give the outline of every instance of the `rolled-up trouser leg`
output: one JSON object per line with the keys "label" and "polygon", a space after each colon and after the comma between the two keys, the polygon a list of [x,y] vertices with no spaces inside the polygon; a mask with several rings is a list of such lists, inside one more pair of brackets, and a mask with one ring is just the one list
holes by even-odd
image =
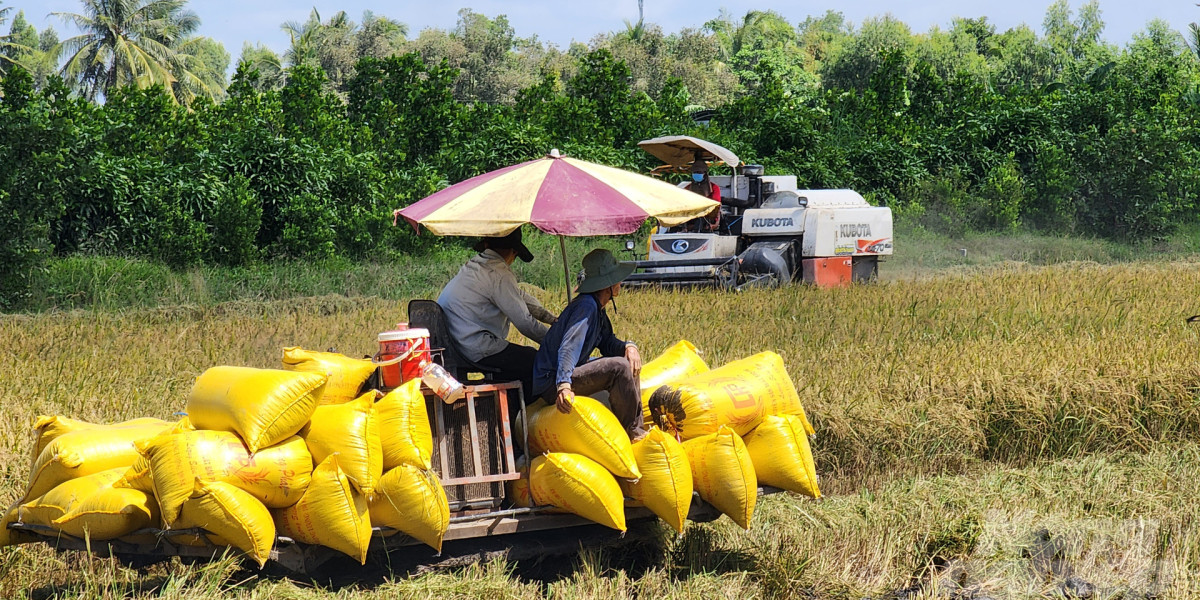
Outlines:
{"label": "rolled-up trouser leg", "polygon": [[645,434],[638,377],[634,375],[626,358],[622,357],[606,357],[591,361],[574,369],[572,376],[572,389],[574,393],[585,396],[601,390],[608,390],[613,413],[624,428],[631,439]]}

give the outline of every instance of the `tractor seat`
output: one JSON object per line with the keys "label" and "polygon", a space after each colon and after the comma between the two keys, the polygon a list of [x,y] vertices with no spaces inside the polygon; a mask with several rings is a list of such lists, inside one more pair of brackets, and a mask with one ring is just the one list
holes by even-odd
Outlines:
{"label": "tractor seat", "polygon": [[485,381],[491,381],[499,369],[482,366],[466,358],[450,335],[445,314],[441,306],[432,300],[416,299],[408,303],[408,315],[410,327],[426,328],[430,333],[430,343],[433,348],[442,348],[442,365],[457,379],[464,384],[468,383],[470,373],[480,373]]}

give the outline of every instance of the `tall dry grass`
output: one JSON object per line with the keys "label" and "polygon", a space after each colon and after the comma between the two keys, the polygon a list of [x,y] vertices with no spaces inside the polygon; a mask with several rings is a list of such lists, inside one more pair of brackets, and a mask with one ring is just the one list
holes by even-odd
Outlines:
{"label": "tall dry grass", "polygon": [[[966,571],[953,585],[1001,587],[1018,596],[1039,594],[1062,581],[1062,574],[1027,576],[1019,544],[1039,527],[1070,534],[1071,543],[1056,551],[1099,582],[1104,568],[1130,581],[1151,566],[1172,569],[1170,584],[1153,583],[1169,593],[1190,589],[1199,544],[1189,528],[1195,521],[1196,493],[1181,483],[1200,475],[1194,443],[1200,436],[1200,327],[1185,325],[1183,317],[1200,312],[1200,263],[1105,265],[1080,263],[1038,268],[1018,266],[839,290],[796,287],[735,293],[640,291],[622,294],[613,320],[619,335],[638,341],[648,358],[682,337],[694,342],[713,366],[769,348],[782,354],[819,431],[814,446],[827,502],[816,504],[785,497],[766,501],[749,535],[722,523],[696,527],[661,550],[661,564],[636,577],[612,565],[617,556],[586,556],[572,579],[533,585],[499,565],[335,593],[347,597],[415,597],[426,592],[448,597],[781,596],[803,592],[829,598],[876,594]],[[403,302],[329,296],[292,301],[244,302],[111,312],[63,312],[0,319],[0,503],[19,496],[29,463],[29,423],[36,414],[61,414],[102,421],[144,416],[168,417],[183,408],[193,377],[214,364],[277,367],[282,346],[334,347],[352,356],[373,353],[375,334],[404,318]],[[201,582],[193,568],[177,565],[148,576],[44,549],[0,550],[0,592],[17,593],[29,586],[71,597],[200,596],[199,589],[236,597],[327,597],[331,592],[271,580],[234,585],[218,576]],[[1138,519],[1154,521],[1153,535],[1130,524]],[[1151,584],[1132,582],[1112,586],[1139,591]],[[1109,552],[1101,554],[1090,540],[1107,540]],[[548,305],[562,305],[561,296],[544,294]]]}

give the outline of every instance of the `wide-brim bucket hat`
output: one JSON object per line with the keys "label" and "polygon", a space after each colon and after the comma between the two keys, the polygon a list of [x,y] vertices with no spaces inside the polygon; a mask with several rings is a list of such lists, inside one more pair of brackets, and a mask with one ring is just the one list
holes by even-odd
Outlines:
{"label": "wide-brim bucket hat", "polygon": [[633,262],[618,261],[608,249],[594,249],[583,258],[583,279],[578,286],[578,293],[592,293],[607,288],[624,280],[635,270],[636,266]]}

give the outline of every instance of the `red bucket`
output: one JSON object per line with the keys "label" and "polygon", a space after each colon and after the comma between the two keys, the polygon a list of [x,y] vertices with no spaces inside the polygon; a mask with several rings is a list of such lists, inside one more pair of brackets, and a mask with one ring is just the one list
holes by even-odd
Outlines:
{"label": "red bucket", "polygon": [[407,328],[406,324],[401,324],[400,329],[380,333],[378,337],[380,348],[373,361],[380,366],[381,380],[383,387],[394,388],[410,380],[421,377],[423,368],[431,361],[430,353],[429,330],[421,328]]}

